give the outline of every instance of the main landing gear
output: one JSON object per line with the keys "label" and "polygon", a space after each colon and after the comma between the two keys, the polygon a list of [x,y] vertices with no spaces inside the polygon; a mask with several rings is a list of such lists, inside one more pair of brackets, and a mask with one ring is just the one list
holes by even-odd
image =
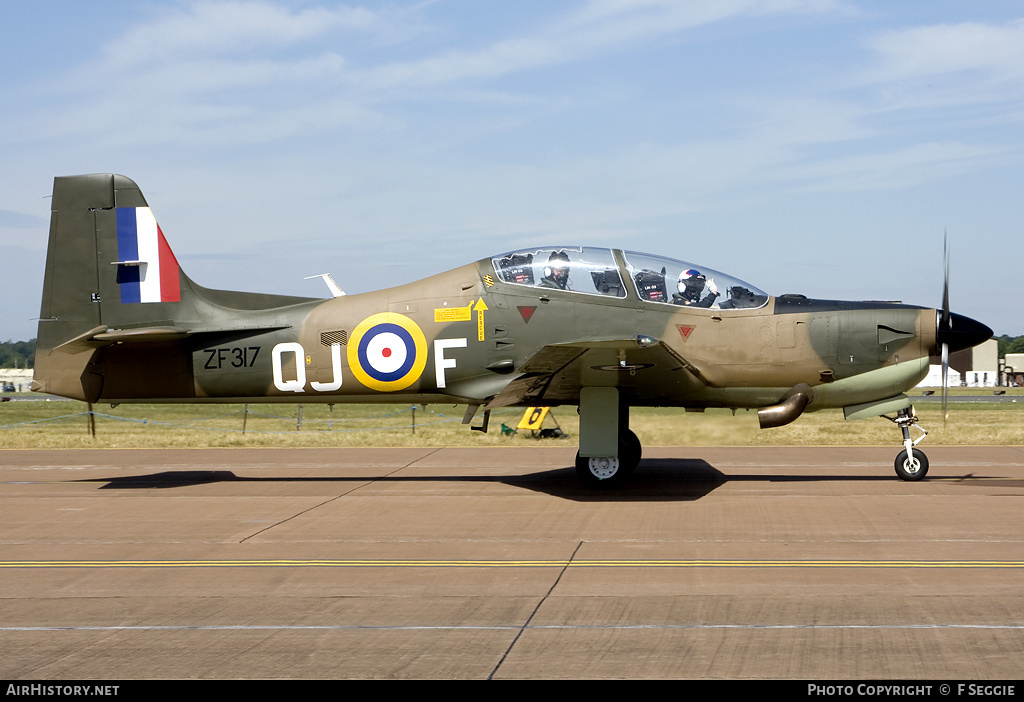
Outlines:
{"label": "main landing gear", "polygon": [[622,485],[637,467],[641,458],[641,445],[639,439],[629,428],[629,406],[616,387],[585,387],[581,389],[579,406],[580,420],[580,447],[575,463],[577,476],[589,488],[610,488]]}
{"label": "main landing gear", "polygon": [[[928,472],[929,464],[926,455],[921,451],[913,448],[927,436],[927,431],[917,424],[918,418],[911,407],[899,410],[895,418],[886,416],[886,418],[895,423],[902,431],[904,449],[896,456],[894,467],[897,475],[900,479],[907,481],[917,481],[923,479]],[[916,440],[911,440],[910,433],[911,426],[922,433]]]}
{"label": "main landing gear", "polygon": [[619,432],[618,443],[618,458],[604,457],[594,457],[588,458],[580,456],[578,451],[575,463],[577,476],[589,487],[609,488],[621,485],[637,467],[641,459],[642,449],[640,441],[630,429]]}

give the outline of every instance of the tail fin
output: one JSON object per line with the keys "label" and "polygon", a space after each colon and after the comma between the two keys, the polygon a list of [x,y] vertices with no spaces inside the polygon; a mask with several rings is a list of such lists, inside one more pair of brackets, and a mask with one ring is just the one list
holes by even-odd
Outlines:
{"label": "tail fin", "polygon": [[312,300],[305,298],[206,289],[193,283],[181,269],[139,187],[127,177],[109,173],[54,178],[50,231],[35,359],[35,390],[93,401],[101,395],[102,375],[96,371],[103,346],[128,340],[158,342],[181,339],[193,333],[233,329],[233,310],[270,309]]}
{"label": "tail fin", "polygon": [[109,328],[175,318],[182,299],[182,288],[188,285],[141,192],[131,180],[111,173],[55,178],[51,208],[51,222],[40,318],[38,342],[43,348],[53,348],[102,327]]}

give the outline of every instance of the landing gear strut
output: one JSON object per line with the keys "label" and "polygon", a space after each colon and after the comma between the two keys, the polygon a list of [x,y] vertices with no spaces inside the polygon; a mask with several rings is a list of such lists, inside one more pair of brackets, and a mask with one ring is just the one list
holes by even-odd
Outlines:
{"label": "landing gear strut", "polygon": [[621,485],[637,467],[641,457],[641,445],[639,439],[629,428],[629,406],[616,387],[583,387],[580,394],[580,448],[575,461],[577,475],[586,486],[593,488],[606,488]]}
{"label": "landing gear strut", "polygon": [[[896,456],[894,467],[897,475],[900,479],[907,481],[917,481],[923,479],[927,473],[929,465],[926,455],[921,451],[913,448],[927,436],[927,431],[917,424],[918,418],[911,407],[899,410],[895,418],[885,416],[898,426],[902,432],[904,449]],[[910,438],[910,431],[912,426],[922,433],[915,441]]]}

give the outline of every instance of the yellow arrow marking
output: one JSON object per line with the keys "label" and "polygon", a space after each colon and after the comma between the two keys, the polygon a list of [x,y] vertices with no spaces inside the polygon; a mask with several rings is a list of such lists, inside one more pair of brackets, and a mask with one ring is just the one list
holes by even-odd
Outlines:
{"label": "yellow arrow marking", "polygon": [[488,308],[482,297],[480,297],[473,308],[477,313],[477,321],[478,341],[484,341],[485,335],[485,330],[484,313]]}

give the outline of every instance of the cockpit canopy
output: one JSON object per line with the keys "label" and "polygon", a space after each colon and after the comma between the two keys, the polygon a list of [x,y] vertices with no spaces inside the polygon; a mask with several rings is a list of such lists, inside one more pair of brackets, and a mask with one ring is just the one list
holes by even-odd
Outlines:
{"label": "cockpit canopy", "polygon": [[757,308],[767,303],[768,294],[745,282],[721,272],[688,262],[636,252],[587,247],[541,247],[502,254],[491,259],[497,278],[505,283],[586,294],[624,298],[631,294],[644,301],[660,304],[720,309]]}

